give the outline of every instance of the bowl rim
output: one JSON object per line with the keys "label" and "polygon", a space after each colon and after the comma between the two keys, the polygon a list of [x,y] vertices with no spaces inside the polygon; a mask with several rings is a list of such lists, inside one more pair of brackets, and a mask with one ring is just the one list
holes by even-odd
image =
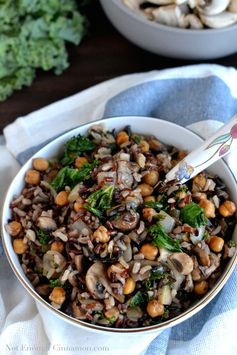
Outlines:
{"label": "bowl rim", "polygon": [[[103,123],[104,124],[108,120],[120,120],[118,119],[138,120],[142,121],[146,119],[158,122],[166,123],[174,128],[178,128],[200,140],[201,143],[204,139],[190,129],[169,121],[152,117],[142,116],[127,115],[125,116],[118,116],[106,117],[83,124],[63,133],[45,145],[24,163],[12,180],[5,194],[4,201],[2,205],[1,216],[1,228],[3,248],[9,263],[15,275],[24,287],[37,302],[50,311],[58,317],[62,317],[66,321],[71,324],[96,332],[107,333],[132,334],[158,332],[180,323],[186,320],[198,312],[208,304],[217,294],[225,284],[232,273],[237,263],[237,251],[227,264],[224,271],[216,284],[208,292],[204,297],[194,304],[184,312],[177,316],[160,324],[137,328],[111,328],[85,322],[85,321],[75,318],[55,308],[45,300],[34,290],[33,285],[22,276],[23,270],[19,271],[12,259],[4,238],[11,238],[5,230],[4,218],[5,210],[10,207],[7,203],[7,198],[14,184],[18,180],[18,176],[32,160],[33,158],[38,156],[44,150],[51,145],[54,145],[57,140],[59,140],[68,135],[73,136],[79,129],[88,129],[91,125]],[[231,175],[236,185],[237,185],[236,179],[226,162],[222,159],[221,159],[226,168]]]}
{"label": "bowl rim", "polygon": [[[113,3],[120,8],[121,12],[122,11],[129,16],[141,22],[142,24],[153,27],[153,28],[158,29],[175,34],[187,34],[194,35],[198,35],[208,33],[215,33],[217,34],[231,31],[232,29],[237,30],[237,23],[233,24],[233,25],[221,28],[216,28],[194,29],[186,29],[177,27],[173,27],[161,24],[157,22],[151,21],[150,21],[144,17],[138,14],[122,3],[122,0],[109,0]],[[108,0],[100,0],[103,4]]]}

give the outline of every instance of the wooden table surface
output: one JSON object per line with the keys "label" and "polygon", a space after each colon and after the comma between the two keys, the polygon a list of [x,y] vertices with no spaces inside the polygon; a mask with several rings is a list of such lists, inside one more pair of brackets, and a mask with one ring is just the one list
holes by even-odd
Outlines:
{"label": "wooden table surface", "polygon": [[[177,60],[154,55],[139,48],[129,42],[118,33],[109,22],[105,16],[98,2],[94,1],[91,5],[87,7],[86,12],[90,22],[90,30],[88,35],[78,47],[69,47],[70,62],[70,66],[62,75],[57,77],[51,72],[46,72],[38,71],[32,86],[15,93],[6,101],[0,104],[0,127],[1,131],[5,126],[19,117],[39,108],[80,91],[105,80],[124,74],[185,65],[197,63],[193,61]],[[229,66],[233,66],[237,68],[237,54],[231,56],[208,62]]]}

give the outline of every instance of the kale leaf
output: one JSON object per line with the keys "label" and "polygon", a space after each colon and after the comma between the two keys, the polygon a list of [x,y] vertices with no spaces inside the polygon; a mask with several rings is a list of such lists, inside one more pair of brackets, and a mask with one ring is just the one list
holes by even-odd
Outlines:
{"label": "kale leaf", "polygon": [[153,238],[153,239],[152,243],[159,248],[164,248],[170,251],[175,252],[182,251],[181,247],[180,246],[180,242],[177,240],[175,240],[168,235],[163,229],[159,222],[157,222],[150,227],[148,231],[149,233]]}
{"label": "kale leaf", "polygon": [[114,190],[114,186],[112,185],[105,185],[104,187],[99,190],[96,191],[89,196],[86,201],[87,202],[84,206],[85,208],[94,214],[99,217],[102,217],[104,211],[109,208],[111,207],[113,194]]}
{"label": "kale leaf", "polygon": [[40,243],[40,244],[45,245],[47,245],[49,242],[51,238],[48,233],[47,234],[44,230],[40,229],[38,230],[37,230],[36,234],[38,239]]}
{"label": "kale leaf", "polygon": [[140,291],[139,290],[136,294],[129,299],[128,304],[130,307],[134,307],[142,305],[148,301],[148,297],[146,293],[143,293]]}
{"label": "kale leaf", "polygon": [[163,206],[160,202],[148,201],[146,203],[145,201],[145,206],[150,208],[154,208],[154,209],[159,211],[161,210]]}
{"label": "kale leaf", "polygon": [[91,178],[91,173],[96,166],[98,166],[98,162],[99,161],[95,160],[91,163],[87,163],[89,162],[84,163],[79,169],[75,169],[67,167],[62,168],[58,173],[51,183],[51,185],[57,192],[65,188],[65,186],[70,186],[72,189],[77,183],[82,182],[87,180]]}
{"label": "kale leaf", "polygon": [[55,287],[61,287],[61,285],[62,285],[60,280],[58,279],[51,279],[50,282],[50,287],[54,288]]}
{"label": "kale leaf", "polygon": [[204,213],[204,209],[202,208],[197,204],[193,202],[183,207],[180,212],[180,218],[183,223],[186,223],[191,226],[196,228],[202,226],[206,225],[208,221]]}
{"label": "kale leaf", "polygon": [[82,153],[91,151],[95,148],[95,144],[89,139],[79,134],[79,135],[73,137],[65,143],[65,151],[60,161],[63,166],[71,165],[74,161],[76,157],[81,155]]}
{"label": "kale leaf", "polygon": [[69,65],[66,44],[68,42],[78,45],[85,34],[88,26],[87,20],[77,9],[76,2],[73,0],[64,1],[60,0],[29,0],[13,1],[8,0],[0,2],[0,21],[1,25],[0,32],[0,101],[4,100],[11,95],[14,90],[18,90],[25,86],[31,85],[37,69],[49,70],[53,69],[57,75],[62,73]]}

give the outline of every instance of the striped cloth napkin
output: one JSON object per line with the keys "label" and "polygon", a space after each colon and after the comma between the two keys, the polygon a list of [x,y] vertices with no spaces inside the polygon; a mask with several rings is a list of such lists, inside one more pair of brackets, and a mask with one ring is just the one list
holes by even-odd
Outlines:
{"label": "striped cloth napkin", "polygon": [[[233,68],[227,68],[215,65],[197,65],[123,76],[100,84],[20,118],[5,128],[4,135],[0,140],[0,171],[4,177],[0,185],[0,196],[2,197],[10,181],[21,165],[38,149],[62,133],[84,123],[103,117],[126,115],[138,115],[158,117],[187,127],[205,138],[215,131],[227,120],[237,113],[237,71]],[[237,308],[237,271],[236,269],[223,289],[208,306],[188,320],[159,334],[155,333],[140,335],[111,335],[92,333],[66,323],[34,302],[13,274],[3,253],[0,260],[0,355],[29,354],[73,354],[90,355],[94,354],[115,355],[160,355],[167,354],[176,355],[237,354],[236,330]],[[236,152],[229,156],[227,161],[237,178]]]}

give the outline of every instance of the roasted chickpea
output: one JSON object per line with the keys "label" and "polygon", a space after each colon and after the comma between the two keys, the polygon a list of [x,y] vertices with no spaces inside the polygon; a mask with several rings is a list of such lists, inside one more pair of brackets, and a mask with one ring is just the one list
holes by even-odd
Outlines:
{"label": "roasted chickpea", "polygon": [[155,202],[156,200],[155,196],[151,195],[150,196],[144,197],[144,202]]}
{"label": "roasted chickpea", "polygon": [[134,280],[133,281],[132,277],[128,277],[125,282],[123,289],[123,294],[127,295],[133,292],[135,288],[136,284]]}
{"label": "roasted chickpea", "polygon": [[194,291],[197,295],[201,295],[200,296],[205,294],[208,290],[208,288],[209,286],[207,281],[204,280],[196,283],[195,283],[194,287]]}
{"label": "roasted chickpea", "polygon": [[150,196],[153,192],[153,188],[149,185],[145,183],[141,183],[143,184],[138,185],[139,190],[140,188],[141,194],[144,197]]}
{"label": "roasted chickpea", "polygon": [[201,199],[199,203],[199,206],[203,208],[204,210],[204,212],[207,218],[214,218],[215,216],[215,205],[210,201],[206,199]]}
{"label": "roasted chickpea", "polygon": [[82,203],[76,202],[75,202],[73,206],[75,212],[79,212],[80,210],[84,208]]}
{"label": "roasted chickpea", "polygon": [[110,234],[109,236],[108,231],[106,227],[102,226],[100,226],[93,234],[93,239],[95,239],[102,243],[105,243],[109,241],[110,239]]}
{"label": "roasted chickpea", "polygon": [[147,243],[143,245],[142,246],[140,250],[140,251],[144,256],[145,259],[151,260],[155,260],[156,257],[158,253],[158,248],[152,244],[151,243]]}
{"label": "roasted chickpea", "polygon": [[33,164],[33,168],[36,170],[41,171],[46,171],[48,169],[49,165],[49,163],[47,159],[43,158],[34,158],[32,164]]}
{"label": "roasted chickpea", "polygon": [[[108,277],[111,278],[113,271],[111,267],[112,265],[110,266],[108,267],[107,272]],[[124,269],[124,267],[118,262],[114,264],[112,264],[115,266],[120,269],[121,269],[121,273]]]}
{"label": "roasted chickpea", "polygon": [[40,182],[40,175],[39,171],[31,169],[27,171],[25,177],[25,182],[31,185],[38,185]]}
{"label": "roasted chickpea", "polygon": [[150,316],[150,317],[154,318],[163,315],[165,310],[163,303],[162,305],[158,300],[152,299],[154,300],[149,301],[146,308],[147,312]]}
{"label": "roasted chickpea", "polygon": [[22,227],[21,223],[16,221],[11,221],[13,222],[8,223],[5,228],[6,228],[6,230],[11,236],[16,237],[21,232],[22,228]]}
{"label": "roasted chickpea", "polygon": [[118,317],[120,313],[117,307],[112,307],[112,308],[108,310],[105,312],[104,313],[105,317],[108,319],[114,318],[112,319],[117,320]]}
{"label": "roasted chickpea", "polygon": [[79,169],[80,168],[88,161],[86,157],[78,157],[77,159],[76,157],[75,163],[75,167]]}
{"label": "roasted chickpea", "polygon": [[224,239],[220,237],[216,236],[211,236],[209,243],[209,246],[211,250],[217,253],[221,252],[222,248],[223,250],[224,243]]}
{"label": "roasted chickpea", "polygon": [[16,254],[24,254],[28,248],[28,245],[24,243],[23,244],[23,239],[14,239],[13,242],[13,248]]}
{"label": "roasted chickpea", "polygon": [[62,253],[64,249],[64,245],[63,242],[59,241],[55,241],[51,244],[51,248],[50,249],[54,251],[56,251],[60,253]]}
{"label": "roasted chickpea", "polygon": [[150,148],[148,142],[144,140],[141,140],[140,145],[142,153],[144,153],[148,152]]}
{"label": "roasted chickpea", "polygon": [[66,191],[61,191],[56,195],[55,199],[55,203],[59,206],[61,207],[67,205],[69,203],[68,198],[68,192]]}
{"label": "roasted chickpea", "polygon": [[117,136],[116,139],[116,141],[117,145],[121,145],[128,142],[129,141],[129,137],[127,133],[124,131],[120,131]]}
{"label": "roasted chickpea", "polygon": [[54,287],[54,288],[50,295],[49,294],[49,299],[53,302],[59,305],[62,305],[66,298],[66,293],[64,289],[65,288],[59,287]]}
{"label": "roasted chickpea", "polygon": [[156,185],[156,184],[159,180],[159,175],[158,171],[153,170],[149,172],[145,175],[144,174],[143,181],[147,184],[152,186]]}
{"label": "roasted chickpea", "polygon": [[198,175],[194,177],[193,181],[192,190],[194,192],[202,191],[203,190],[205,186],[207,181],[205,176],[203,176],[205,175],[201,173],[199,174]]}
{"label": "roasted chickpea", "polygon": [[143,215],[143,218],[149,221],[151,221],[153,217],[157,215],[157,211],[156,213],[155,209],[147,207],[145,209],[144,207],[142,211]]}
{"label": "roasted chickpea", "polygon": [[236,211],[236,207],[235,203],[229,200],[226,200],[219,208],[219,210],[220,214],[224,217],[229,217],[233,215]]}

